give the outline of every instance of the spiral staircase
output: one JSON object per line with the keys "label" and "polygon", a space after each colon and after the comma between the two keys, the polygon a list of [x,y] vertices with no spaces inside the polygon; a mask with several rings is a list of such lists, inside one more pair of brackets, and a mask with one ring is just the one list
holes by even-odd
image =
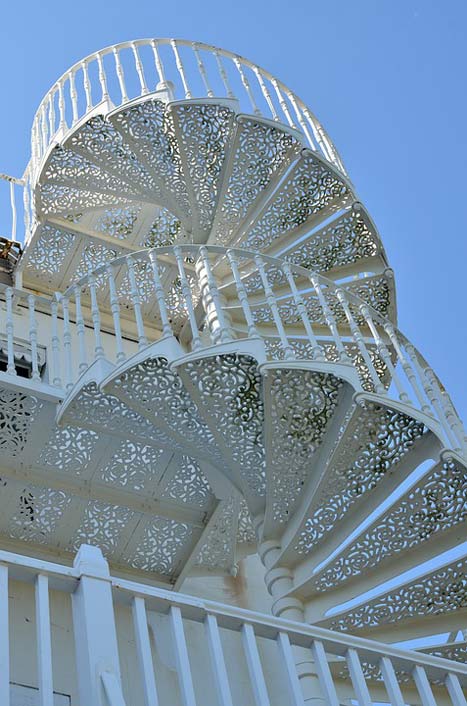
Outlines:
{"label": "spiral staircase", "polygon": [[[177,588],[190,573],[228,573],[244,553],[260,553],[275,615],[391,642],[467,629],[467,555],[463,546],[467,508],[467,438],[449,396],[423,357],[397,327],[395,285],[379,234],[323,128],[298,97],[267,72],[236,55],[205,45],[176,40],[144,40],[110,47],[76,64],[52,87],[37,111],[32,130],[32,157],[25,176],[26,244],[15,273],[27,295],[11,288],[5,291],[9,372],[14,374],[14,306],[30,311],[31,396],[44,382],[38,354],[38,312],[50,314],[52,325],[48,394],[39,401],[42,416],[31,414],[26,398],[15,403],[28,417],[31,433],[21,449],[4,447],[11,478],[6,503],[12,507],[1,533],[67,552],[80,540],[98,544],[120,569]],[[59,526],[35,529],[54,502],[60,505]],[[34,482],[27,496],[20,471],[26,465]],[[66,441],[71,472],[65,483],[63,447]]]}

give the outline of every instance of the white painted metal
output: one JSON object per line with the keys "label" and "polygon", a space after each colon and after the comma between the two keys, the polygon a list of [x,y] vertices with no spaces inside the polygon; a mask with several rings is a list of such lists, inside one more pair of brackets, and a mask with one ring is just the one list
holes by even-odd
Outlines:
{"label": "white painted metal", "polygon": [[220,706],[233,706],[229,681],[225,662],[220,634],[216,616],[208,613],[205,620],[205,626],[209,649],[210,656],[216,684],[218,697]]}
{"label": "white painted metal", "polygon": [[3,563],[0,566],[0,702],[2,705],[9,706],[10,702],[10,646],[9,613],[8,571],[8,566]]}
{"label": "white painted metal", "polygon": [[286,670],[292,706],[304,706],[304,702],[303,695],[298,676],[296,664],[289,638],[286,632],[280,632],[277,637],[277,642]]}
{"label": "white painted metal", "polygon": [[154,668],[152,658],[146,611],[144,598],[135,595],[132,603],[134,626],[139,663],[141,671],[143,683],[145,706],[158,706],[159,702],[154,674]]}
{"label": "white painted metal", "polygon": [[250,681],[254,696],[256,706],[270,706],[269,697],[257,645],[256,638],[253,626],[249,623],[245,623],[242,628],[242,635],[244,648],[250,676]]}
{"label": "white painted metal", "polygon": [[185,636],[181,611],[178,605],[172,605],[170,609],[170,618],[179,683],[182,695],[183,702],[183,706],[196,706],[196,702],[190,664]]}
{"label": "white painted metal", "polygon": [[420,696],[423,706],[436,706],[436,701],[435,701],[431,687],[425,671],[422,666],[416,665],[412,673],[413,678]]}
{"label": "white painted metal", "polygon": [[51,623],[49,605],[49,588],[47,575],[42,574],[38,574],[36,578],[35,588],[36,610],[37,661],[38,680],[39,690],[40,706],[53,706],[53,688],[52,665],[51,632]]}
{"label": "white painted metal", "polygon": [[347,652],[346,659],[352,683],[359,706],[372,706],[372,701],[365,678],[357,651],[351,648]]}
{"label": "white painted metal", "polygon": [[396,676],[393,665],[389,657],[383,656],[380,662],[380,667],[386,689],[390,700],[391,706],[405,706],[405,701],[402,694],[401,689]]}
{"label": "white painted metal", "polygon": [[339,702],[327,659],[327,658],[323,644],[320,640],[313,640],[311,647],[311,651],[318,676],[320,685],[327,704],[330,706],[339,706]]}

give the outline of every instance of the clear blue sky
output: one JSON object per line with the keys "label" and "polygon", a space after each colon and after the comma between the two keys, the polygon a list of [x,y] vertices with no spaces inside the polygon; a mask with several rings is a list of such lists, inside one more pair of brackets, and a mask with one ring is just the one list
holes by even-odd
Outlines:
{"label": "clear blue sky", "polygon": [[467,221],[465,171],[467,164],[466,112],[467,0],[265,0],[208,0],[124,1],[105,2],[91,1],[11,0],[2,4],[0,37],[2,110],[0,114],[0,171],[21,176],[28,159],[29,129],[36,106],[55,79],[75,61],[100,48],[119,41],[151,36],[172,36],[210,42],[245,55],[279,76],[307,102],[323,122],[340,151],[362,200],[367,204],[381,232],[397,280],[400,326],[424,353],[446,385],[465,420],[467,416],[467,394],[464,381],[464,353],[467,349],[465,286],[467,279]]}

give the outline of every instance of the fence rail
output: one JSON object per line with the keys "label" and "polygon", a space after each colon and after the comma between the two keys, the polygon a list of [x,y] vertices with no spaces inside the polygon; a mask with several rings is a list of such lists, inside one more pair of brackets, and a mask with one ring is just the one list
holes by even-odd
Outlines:
{"label": "fence rail", "polygon": [[[99,549],[82,544],[72,568],[0,551],[0,700],[3,706],[10,705],[10,644],[18,638],[19,621],[10,620],[8,594],[15,590],[12,581],[34,586],[35,639],[25,648],[36,655],[38,687],[41,705],[51,706],[58,676],[62,688],[70,690],[73,677],[79,686],[79,702],[88,706],[104,706],[103,689],[110,705],[193,706],[199,705],[240,706],[303,706],[312,691],[315,702],[338,706],[342,698],[353,699],[361,706],[369,706],[383,687],[392,706],[404,704],[407,697],[423,706],[450,703],[454,706],[467,706],[462,687],[467,685],[467,666],[437,657],[282,619],[113,577]],[[70,596],[73,618],[68,630],[56,633],[51,619],[58,593]],[[54,665],[58,650],[72,654],[74,662],[69,675],[58,675]],[[117,634],[124,627],[126,642],[118,644]],[[65,643],[67,639],[74,643],[74,651]],[[170,676],[163,664],[170,665]],[[125,622],[127,613],[132,623]]]}

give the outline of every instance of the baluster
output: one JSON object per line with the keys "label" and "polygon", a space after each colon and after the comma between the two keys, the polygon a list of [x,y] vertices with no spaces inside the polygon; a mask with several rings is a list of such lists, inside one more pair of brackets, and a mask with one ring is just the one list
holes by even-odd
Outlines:
{"label": "baluster", "polygon": [[40,113],[41,136],[42,148],[42,153],[46,152],[48,145],[47,123],[46,116],[46,107],[45,105],[41,108]]}
{"label": "baluster", "polygon": [[170,609],[170,619],[177,670],[182,698],[183,706],[196,706],[195,696],[185,636],[184,631],[182,615],[179,607],[173,605]]}
{"label": "baluster", "polygon": [[430,393],[430,401],[445,432],[448,442],[454,450],[460,450],[459,444],[449,422],[444,408],[442,402],[441,392],[435,375],[433,371],[430,367],[426,367],[423,372],[426,380],[427,389],[427,393]]}
{"label": "baluster", "polygon": [[333,314],[323,293],[318,277],[314,274],[310,273],[309,277],[317,296],[327,325],[335,342],[338,358],[342,362],[352,362],[349,357],[344,346],[338,330],[337,324]]}
{"label": "baluster", "polygon": [[445,680],[445,685],[451,699],[453,706],[467,706],[467,701],[465,697],[457,675],[452,673],[448,673]]}
{"label": "baluster", "polygon": [[55,295],[61,300],[63,316],[63,343],[65,363],[65,388],[67,391],[72,388],[73,384],[72,379],[72,366],[71,335],[69,316],[69,299],[65,296]]}
{"label": "baluster", "polygon": [[352,336],[355,341],[369,373],[372,383],[377,394],[385,395],[386,391],[375,369],[369,353],[366,347],[364,339],[351,311],[344,291],[340,289],[336,289],[336,296],[341,305],[349,324]]}
{"label": "baluster", "polygon": [[93,326],[95,344],[94,351],[94,359],[97,360],[104,358],[104,351],[101,336],[101,323],[97,297],[95,278],[94,273],[89,272],[88,278],[91,300],[91,315]]}
{"label": "baluster", "polygon": [[314,150],[315,148],[312,137],[307,124],[304,118],[303,114],[298,105],[297,100],[294,94],[288,91],[287,96],[293,108],[299,124],[308,141],[309,144]]}
{"label": "baluster", "polygon": [[460,419],[453,405],[447,392],[440,390],[443,407],[446,411],[448,421],[459,443],[459,447],[465,451],[467,447],[467,436],[461,420]]}
{"label": "baluster", "polygon": [[280,90],[277,79],[271,78],[271,83],[276,93],[282,111],[286,118],[289,125],[290,126],[295,128],[295,125],[290,114],[287,104]]}
{"label": "baluster", "polygon": [[361,665],[357,651],[353,648],[347,649],[346,659],[352,683],[359,706],[372,706],[372,701]]}
{"label": "baluster", "polygon": [[188,85],[183,64],[180,57],[177,44],[175,40],[171,40],[170,42],[175,58],[176,66],[178,70],[183,86],[185,94],[185,99],[191,99],[192,95]]}
{"label": "baluster", "polygon": [[81,61],[81,67],[83,74],[83,83],[86,99],[86,111],[91,110],[93,104],[92,99],[92,93],[88,69],[88,60]]}
{"label": "baluster", "polygon": [[85,372],[88,366],[87,361],[87,357],[85,335],[85,327],[82,313],[81,298],[81,291],[79,286],[75,285],[74,289],[76,316],[76,327],[78,340],[79,360],[79,373],[80,375]]}
{"label": "baluster", "polygon": [[38,364],[37,329],[37,323],[35,313],[35,297],[31,293],[28,297],[29,325],[29,338],[31,346],[32,379],[38,381],[40,378]]}
{"label": "baluster", "polygon": [[303,111],[313,132],[313,134],[317,144],[318,144],[322,153],[328,161],[333,162],[333,155],[330,149],[329,143],[320,124],[314,115],[310,111],[305,105]]}
{"label": "baluster", "polygon": [[10,651],[9,628],[9,601],[8,578],[8,566],[4,564],[0,564],[0,703],[4,706],[10,706]]}
{"label": "baluster", "polygon": [[242,640],[250,677],[251,684],[255,700],[256,706],[270,706],[269,698],[260,659],[253,626],[248,623],[244,623],[242,629]]}
{"label": "baluster", "polygon": [[110,296],[110,305],[112,314],[116,344],[117,353],[116,358],[117,365],[118,364],[124,361],[126,357],[123,347],[123,342],[121,330],[120,313],[120,306],[118,298],[113,265],[109,263],[107,266],[107,271]]}
{"label": "baluster", "polygon": [[17,375],[16,371],[14,353],[14,331],[13,308],[13,301],[14,293],[13,288],[9,287],[6,290],[6,322],[7,344],[7,373],[11,375]]}
{"label": "baluster", "polygon": [[412,671],[412,675],[423,706],[437,706],[430,684],[425,671],[420,665],[416,665]]}
{"label": "baluster", "polygon": [[162,62],[160,56],[156,40],[151,40],[151,45],[153,52],[156,69],[159,79],[157,89],[162,90],[166,89],[168,86],[168,82],[166,81],[164,67]]}
{"label": "baluster", "polygon": [[375,340],[378,351],[382,359],[390,374],[391,378],[394,382],[397,389],[400,400],[405,403],[411,404],[410,398],[405,390],[393,364],[390,353],[377,328],[372,317],[368,305],[361,305],[360,308],[361,313],[365,319],[370,330]]}
{"label": "baluster", "polygon": [[340,706],[332,676],[327,659],[324,647],[321,641],[314,640],[311,647],[311,650],[317,675],[327,706]]}
{"label": "baluster", "polygon": [[[427,405],[425,397],[417,379],[414,369],[404,353],[395,330],[390,322],[385,322],[384,328],[392,344],[409,383],[414,391],[421,409],[426,413],[431,414],[431,408]],[[424,388],[429,400],[430,398],[428,388]]]}
{"label": "baluster", "polygon": [[234,57],[233,61],[239,73],[241,80],[249,99],[251,106],[255,115],[261,115],[261,111],[257,107],[253,93],[251,89],[250,84],[247,77],[245,73],[241,62],[238,57]]}
{"label": "baluster", "polygon": [[309,340],[312,345],[312,358],[315,360],[324,360],[325,358],[322,347],[319,344],[314,334],[305,304],[302,297],[297,288],[291,269],[290,263],[286,262],[283,265],[283,270],[285,273],[296,305]]}
{"label": "baluster", "polygon": [[54,386],[61,387],[60,366],[60,348],[58,330],[58,304],[55,296],[51,301],[52,327],[52,333],[51,340],[52,350],[53,370],[52,383]]}
{"label": "baluster", "polygon": [[134,56],[136,69],[140,83],[141,91],[141,96],[145,95],[149,92],[146,84],[143,67],[139,53],[136,44],[132,41],[131,46]]}
{"label": "baluster", "polygon": [[118,49],[115,46],[113,49],[113,54],[115,62],[117,76],[119,84],[121,95],[121,103],[124,103],[128,101],[128,97],[125,84],[124,72],[119,53]]}
{"label": "baluster", "polygon": [[198,329],[192,298],[192,293],[186,275],[184,267],[183,259],[180,248],[178,246],[174,248],[174,251],[178,267],[183,297],[184,299],[190,325],[192,336],[193,346],[193,350],[198,350],[201,346],[201,341]]}
{"label": "baluster", "polygon": [[10,198],[10,202],[12,214],[12,223],[11,234],[12,240],[16,240],[17,216],[15,194],[15,183],[12,179],[9,183]]}
{"label": "baluster", "polygon": [[40,706],[53,706],[54,699],[53,692],[52,660],[51,641],[51,628],[49,602],[49,595],[48,576],[41,574],[36,576],[35,591],[36,623],[37,659],[37,666]]}
{"label": "baluster", "polygon": [[126,262],[130,286],[130,295],[132,302],[135,316],[138,338],[138,346],[140,350],[145,347],[148,343],[147,339],[145,335],[143,318],[141,308],[141,300],[139,291],[136,280],[134,262],[131,257],[127,257]]}
{"label": "baluster", "polygon": [[276,121],[280,120],[279,119],[278,115],[273,102],[271,95],[262,75],[258,67],[254,65],[253,70],[255,74],[261,89],[262,94],[265,99],[270,110],[272,118]]}
{"label": "baluster", "polygon": [[49,130],[51,137],[55,134],[55,108],[54,99],[55,93],[51,93],[49,96],[48,105],[48,110]]}
{"label": "baluster", "polygon": [[23,188],[23,202],[24,210],[25,232],[25,237],[26,243],[29,239],[29,234],[31,226],[30,209],[29,184],[28,178],[26,178]]}
{"label": "baluster", "polygon": [[289,691],[292,703],[293,706],[305,706],[301,687],[297,671],[297,668],[294,657],[288,634],[284,632],[279,632],[277,638],[277,643],[281,656],[286,668]]}
{"label": "baluster", "polygon": [[235,96],[231,89],[227,73],[221,58],[217,50],[215,50],[214,55],[223,84],[227,94],[228,98],[235,99]]}
{"label": "baluster", "polygon": [[295,357],[292,349],[288,341],[280,315],[279,310],[275,296],[269,282],[264,266],[263,259],[259,255],[254,257],[261,279],[267,302],[272,314],[284,351],[285,360],[293,359]]}
{"label": "baluster", "polygon": [[405,706],[405,701],[402,695],[392,663],[389,657],[383,657],[380,661],[380,667],[386,689],[392,706]]}
{"label": "baluster", "polygon": [[208,97],[212,98],[214,95],[214,93],[209,83],[209,82],[205,65],[199,52],[199,44],[193,41],[192,47],[197,63],[200,75],[204,84],[206,91]]}
{"label": "baluster", "polygon": [[[222,298],[214,278],[209,260],[208,251],[203,245],[200,249],[200,255],[204,271],[207,281],[208,292],[214,307],[215,319],[217,319],[218,329],[216,330],[212,329],[213,333],[213,343],[219,338],[221,343],[230,342],[232,338],[230,327],[227,325],[225,313],[222,304]],[[209,315],[209,306],[206,311],[207,316],[210,325],[215,323]],[[202,272],[198,275],[202,275]]]}
{"label": "baluster", "polygon": [[248,299],[248,295],[246,289],[239,272],[237,259],[236,256],[232,250],[228,250],[227,254],[231,267],[239,300],[243,310],[248,329],[248,336],[251,338],[257,338],[259,335],[255,325],[254,320]]}
{"label": "baluster", "polygon": [[69,78],[70,94],[72,106],[72,126],[78,121],[78,107],[76,85],[76,70],[70,71]]}
{"label": "baluster", "polygon": [[205,621],[206,636],[208,641],[210,657],[216,684],[218,698],[220,706],[233,706],[233,704],[229,682],[225,662],[217,620],[215,616],[207,613]]}
{"label": "baluster", "polygon": [[159,266],[156,252],[152,249],[149,253],[149,258],[151,262],[153,275],[154,288],[162,325],[162,333],[163,337],[169,337],[173,335],[173,333],[168,314],[165,298],[164,290],[160,279]]}
{"label": "baluster", "polygon": [[58,96],[59,118],[60,118],[59,125],[59,130],[63,132],[67,130],[66,115],[66,111],[64,91],[63,81],[61,79],[58,84]]}
{"label": "baluster", "polygon": [[156,686],[149,634],[148,629],[148,623],[145,604],[143,597],[135,596],[132,603],[132,609],[138,659],[143,680],[144,700],[146,706],[158,706],[159,703]]}
{"label": "baluster", "polygon": [[99,81],[101,89],[101,101],[103,102],[109,100],[108,88],[107,83],[107,79],[103,62],[103,58],[101,53],[97,53],[96,56],[98,67],[98,73]]}

